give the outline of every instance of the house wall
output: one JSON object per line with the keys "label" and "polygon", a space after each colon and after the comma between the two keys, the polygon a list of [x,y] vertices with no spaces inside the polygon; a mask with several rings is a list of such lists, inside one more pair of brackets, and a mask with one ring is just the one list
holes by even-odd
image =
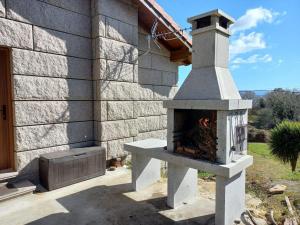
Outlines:
{"label": "house wall", "polygon": [[166,111],[162,106],[162,100],[174,95],[176,89],[178,65],[170,62],[170,52],[163,48],[162,50],[155,48],[146,56],[138,57],[147,47],[147,43],[145,43],[146,32],[142,30],[138,23],[138,7],[129,0],[94,0],[93,27],[94,59],[94,70],[93,72],[95,92],[95,138],[98,144],[107,148],[107,158],[109,159],[126,155],[123,149],[123,143],[150,137],[166,138]]}
{"label": "house wall", "polygon": [[16,0],[0,0],[0,45],[10,47],[12,56],[13,104],[15,113],[14,117],[15,137],[15,149],[16,167],[20,174],[36,178],[38,173],[38,156],[43,153],[84,146],[93,144],[94,137],[93,132],[93,120],[92,65],[91,23],[90,6],[87,0],[79,0],[70,2],[69,0],[28,0],[24,1]]}
{"label": "house wall", "polygon": [[150,43],[151,51],[147,54],[144,53],[149,49],[147,36],[149,33],[139,25],[139,42],[138,46],[140,55],[139,60],[138,81],[139,85],[142,89],[147,90],[152,94],[148,97],[136,102],[136,106],[135,108],[138,119],[138,134],[136,138],[138,140],[149,138],[155,138],[166,139],[167,117],[165,108],[164,110],[162,100],[173,98],[178,89],[177,85],[178,77],[178,64],[170,61],[170,52],[163,45],[159,44],[159,48],[152,40]]}
{"label": "house wall", "polygon": [[162,100],[173,96],[176,90],[177,76],[177,64],[170,62],[170,52],[163,48],[159,49],[152,43],[150,53],[144,56],[137,57],[147,49],[146,37],[147,33],[138,23],[138,7],[129,0],[33,0],[0,0],[0,46],[6,46],[12,49],[12,67],[15,140],[16,169],[20,172],[20,176],[27,176],[31,178],[38,178],[38,158],[40,154],[72,148],[94,145],[101,145],[107,148],[107,159],[126,155],[123,149],[124,143],[151,137],[166,138],[166,111],[162,106]]}

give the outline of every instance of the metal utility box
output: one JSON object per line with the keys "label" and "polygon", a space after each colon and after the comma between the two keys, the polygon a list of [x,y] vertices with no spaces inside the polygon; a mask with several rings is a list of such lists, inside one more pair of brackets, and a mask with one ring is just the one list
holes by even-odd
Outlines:
{"label": "metal utility box", "polygon": [[50,191],[59,188],[72,184],[95,177],[100,176],[105,174],[106,166],[106,150],[102,147],[97,146],[95,147],[89,147],[73,149],[67,151],[55,152],[41,155],[39,161],[39,171],[41,184]]}

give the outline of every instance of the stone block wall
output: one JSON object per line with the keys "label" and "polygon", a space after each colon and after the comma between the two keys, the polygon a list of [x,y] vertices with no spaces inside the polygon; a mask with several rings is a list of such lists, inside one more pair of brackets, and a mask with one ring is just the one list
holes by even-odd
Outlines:
{"label": "stone block wall", "polygon": [[37,178],[38,170],[38,158],[40,154],[96,144],[107,148],[107,159],[126,155],[123,149],[123,143],[151,137],[166,138],[166,111],[162,105],[162,100],[173,97],[177,89],[178,64],[170,62],[170,52],[162,46],[159,50],[152,41],[150,54],[138,56],[147,50],[146,31],[139,26],[137,5],[130,0],[0,0],[0,46],[5,46],[11,48],[12,62],[13,95],[15,139],[15,149],[16,167],[21,175]]}
{"label": "stone block wall", "polygon": [[170,62],[170,52],[164,48],[158,50],[152,42],[153,50],[147,55],[141,57],[137,56],[147,50],[147,42],[145,42],[147,33],[139,26],[138,19],[138,9],[136,5],[129,0],[94,0],[92,8],[94,8],[93,17],[93,25],[94,67],[93,76],[94,80],[95,112],[95,138],[98,144],[107,148],[107,158],[109,159],[126,155],[123,149],[123,144],[129,142],[150,137],[166,138],[166,111],[162,105],[162,100],[173,97],[177,89],[178,64]]}
{"label": "stone block wall", "polygon": [[76,147],[92,145],[94,140],[93,119],[93,100],[91,18],[90,2],[86,0],[78,0],[70,2],[69,0],[28,0],[24,1],[16,0],[0,0],[0,46],[5,46],[11,48],[12,60],[12,75],[14,96],[13,103],[15,113],[14,117],[15,137],[15,151],[16,167],[21,175],[37,178],[38,168],[38,162],[37,158],[40,154],[54,151],[58,151]]}
{"label": "stone block wall", "polygon": [[138,118],[138,134],[136,138],[138,140],[152,137],[157,138],[166,139],[167,118],[166,113],[166,109],[163,108],[162,101],[173,97],[177,91],[178,71],[178,65],[175,63],[170,61],[170,51],[168,50],[162,45],[157,46],[152,40],[151,43],[151,50],[148,54],[144,54],[148,49],[148,42],[147,37],[148,33],[140,25],[139,30],[139,42],[138,46],[140,55],[139,60],[138,80],[139,86],[144,90],[146,90],[152,94],[141,100],[136,102],[135,103],[135,112]]}
{"label": "stone block wall", "polygon": [[125,1],[121,0],[94,0],[92,4],[93,12],[93,17],[92,21],[93,27],[93,54],[94,68],[93,72],[95,105],[94,111],[95,119],[94,123],[95,131],[95,139],[98,144],[107,148],[107,158],[110,159],[116,157],[124,156],[123,144],[127,142],[132,142],[138,133],[137,117],[134,112],[134,102],[139,99],[140,92],[138,84],[136,80],[138,69],[138,7],[129,0]]}

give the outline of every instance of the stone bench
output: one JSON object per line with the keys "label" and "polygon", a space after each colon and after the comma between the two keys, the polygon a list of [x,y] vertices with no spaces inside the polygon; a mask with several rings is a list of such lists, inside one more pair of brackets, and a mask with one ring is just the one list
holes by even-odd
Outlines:
{"label": "stone bench", "polygon": [[198,170],[205,171],[216,175],[216,200],[215,223],[219,225],[231,225],[234,219],[239,218],[245,207],[245,168],[253,164],[253,157],[248,155],[238,156],[230,164],[224,165],[211,163],[203,160],[197,160],[179,155],[166,150],[167,141],[158,139],[148,139],[125,144],[124,149],[132,154],[132,184],[135,191],[139,191],[160,180],[161,164],[160,160],[168,162],[168,190],[167,203],[171,208],[175,208],[185,203],[191,202],[196,199],[198,188]]}

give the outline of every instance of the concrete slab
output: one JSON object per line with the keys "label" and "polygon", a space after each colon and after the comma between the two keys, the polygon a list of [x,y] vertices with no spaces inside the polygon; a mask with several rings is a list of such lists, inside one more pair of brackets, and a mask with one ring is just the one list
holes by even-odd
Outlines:
{"label": "concrete slab", "polygon": [[128,143],[124,145],[124,149],[129,152],[134,153],[141,154],[149,157],[158,159],[182,166],[186,166],[187,167],[209,172],[215,174],[219,176],[230,178],[242,171],[244,169],[252,165],[253,161],[253,157],[249,155],[237,155],[230,164],[224,164],[212,163],[208,161],[196,159],[191,158],[176,154],[170,151],[165,149],[167,142],[159,139],[145,139],[145,140]]}
{"label": "concrete slab", "polygon": [[160,225],[204,225],[213,224],[214,216],[214,201],[198,194],[193,204],[187,204],[182,206],[177,209],[171,209],[166,206],[167,183],[163,180],[139,192],[132,192],[130,170],[120,168],[115,171],[108,171],[106,175],[66,187],[49,192],[40,193],[7,201],[0,204],[0,218],[1,224],[10,225],[21,225],[25,224],[30,225],[67,225],[71,224],[76,225],[94,225],[98,224],[105,225],[122,225],[126,224],[135,225],[147,225],[151,224]]}
{"label": "concrete slab", "polygon": [[248,109],[252,108],[252,100],[231,99],[227,100],[179,100],[173,99],[175,100],[164,100],[163,103],[164,108],[173,109],[189,109],[208,110],[237,110]]}

